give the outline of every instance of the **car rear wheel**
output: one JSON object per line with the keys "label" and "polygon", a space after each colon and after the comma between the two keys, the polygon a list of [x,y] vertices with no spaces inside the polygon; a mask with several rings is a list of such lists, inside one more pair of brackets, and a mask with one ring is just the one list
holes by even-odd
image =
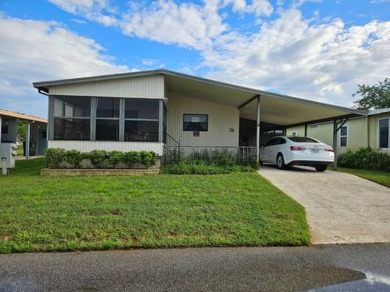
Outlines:
{"label": "car rear wheel", "polygon": [[285,168],[285,165],[283,155],[279,153],[277,156],[276,161],[277,166],[280,170],[281,169]]}
{"label": "car rear wheel", "polygon": [[319,165],[321,166],[315,166],[316,171],[319,172],[324,172],[327,168],[326,164],[325,166],[323,165]]}

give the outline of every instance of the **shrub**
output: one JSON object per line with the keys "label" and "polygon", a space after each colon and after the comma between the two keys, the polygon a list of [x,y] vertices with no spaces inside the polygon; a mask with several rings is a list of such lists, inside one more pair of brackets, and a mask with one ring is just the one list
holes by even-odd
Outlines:
{"label": "shrub", "polygon": [[81,167],[80,164],[83,158],[83,153],[77,150],[69,150],[65,152],[64,160],[70,164],[72,168],[73,167],[75,168],[79,168]]}
{"label": "shrub", "polygon": [[123,163],[124,159],[124,153],[120,151],[112,151],[109,153],[109,157],[108,160],[111,165],[115,168],[116,165],[122,161]]}
{"label": "shrub", "polygon": [[106,160],[108,156],[106,151],[104,150],[93,150],[88,154],[88,158],[90,158],[92,165],[96,168],[100,168]]}
{"label": "shrub", "polygon": [[141,163],[141,159],[140,152],[134,151],[131,151],[124,153],[123,158],[123,162],[127,164],[129,167],[135,164],[140,163]]}
{"label": "shrub", "polygon": [[179,174],[183,175],[188,174],[197,174],[201,175],[220,174],[228,174],[234,172],[252,172],[256,170],[249,166],[241,166],[237,165],[226,167],[219,166],[214,164],[207,164],[204,162],[198,162],[197,163],[179,162],[181,163],[166,165],[162,166],[160,170],[161,173],[172,174]]}
{"label": "shrub", "polygon": [[155,153],[151,151],[141,151],[140,154],[141,164],[142,164],[148,168],[152,165],[155,165],[156,161],[156,153]]}
{"label": "shrub", "polygon": [[80,168],[82,159],[86,158],[90,159],[92,165],[96,168],[100,168],[108,166],[116,167],[121,161],[131,167],[137,164],[141,164],[148,168],[149,167],[156,164],[157,154],[151,151],[128,151],[130,152],[114,151],[108,152],[104,150],[94,150],[90,152],[81,152],[77,150],[70,150],[66,151],[61,148],[50,148],[46,150],[46,156],[48,167],[53,168],[61,168],[61,163],[65,161],[69,163],[72,168]]}
{"label": "shrub", "polygon": [[390,157],[388,154],[375,151],[369,147],[367,148],[361,148],[357,151],[353,153],[350,149],[345,153],[339,155],[338,160],[338,165],[342,167],[362,169],[373,170],[381,170],[386,172],[390,172]]}
{"label": "shrub", "polygon": [[66,153],[65,149],[59,148],[48,148],[45,153],[46,157],[47,164],[49,168],[60,168],[61,163],[65,160]]}

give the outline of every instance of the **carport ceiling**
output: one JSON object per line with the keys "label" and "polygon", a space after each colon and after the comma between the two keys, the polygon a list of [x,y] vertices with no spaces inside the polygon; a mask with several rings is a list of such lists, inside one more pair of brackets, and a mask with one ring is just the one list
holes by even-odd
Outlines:
{"label": "carport ceiling", "polygon": [[[206,79],[165,70],[161,70],[165,78],[166,85],[168,90],[183,94],[196,98],[218,103],[239,107],[252,99],[256,95],[261,95],[261,121],[267,123],[283,126],[289,126],[331,120],[348,117],[353,117],[365,115],[364,112],[359,111],[348,108],[331,105],[293,97],[277,94]],[[256,120],[256,98],[240,109],[240,117],[245,119]]]}

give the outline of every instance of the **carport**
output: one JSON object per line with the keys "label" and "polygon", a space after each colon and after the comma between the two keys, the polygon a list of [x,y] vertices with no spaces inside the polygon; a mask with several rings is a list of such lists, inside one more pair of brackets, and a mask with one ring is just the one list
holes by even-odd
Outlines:
{"label": "carport", "polygon": [[[285,133],[287,128],[298,126],[304,126],[306,135],[308,126],[312,124],[333,121],[333,147],[335,151],[335,157],[337,158],[337,134],[341,127],[351,118],[366,115],[365,112],[352,109],[279,94],[259,90],[255,89],[183,74],[171,71],[164,70],[160,70],[159,73],[165,76],[165,80],[166,88],[173,91],[186,93],[191,92],[192,95],[198,98],[223,104],[232,105],[238,108],[240,112],[240,146],[252,146],[257,148],[257,160],[259,160],[259,150],[261,143],[265,141],[270,134],[281,133]],[[337,160],[334,165],[334,169],[337,169]]]}
{"label": "carport", "polygon": [[12,111],[0,109],[0,141],[2,144],[13,143],[17,143],[17,121],[21,120],[25,122],[26,130],[26,136],[24,156],[28,157],[36,155],[43,155],[47,144],[46,139],[47,121],[46,119]]}

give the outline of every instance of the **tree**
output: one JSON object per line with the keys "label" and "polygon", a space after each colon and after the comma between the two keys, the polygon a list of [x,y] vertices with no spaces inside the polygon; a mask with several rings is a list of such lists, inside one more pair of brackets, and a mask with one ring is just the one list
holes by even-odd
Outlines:
{"label": "tree", "polygon": [[25,121],[21,120],[18,120],[17,123],[17,137],[18,141],[23,142],[25,142],[26,136],[26,130],[27,126]]}
{"label": "tree", "polygon": [[357,85],[359,90],[351,96],[359,95],[363,98],[354,101],[355,107],[356,109],[363,110],[379,109],[386,108],[390,108],[390,78],[385,78],[383,82],[379,81],[379,84],[371,86],[363,84],[364,85]]}

